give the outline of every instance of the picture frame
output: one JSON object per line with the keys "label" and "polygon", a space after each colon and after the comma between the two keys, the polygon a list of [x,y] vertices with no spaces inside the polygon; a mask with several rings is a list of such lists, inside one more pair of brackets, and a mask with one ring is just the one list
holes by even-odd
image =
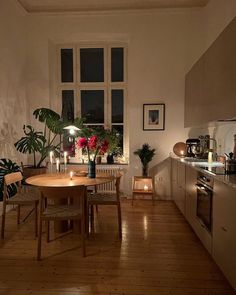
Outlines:
{"label": "picture frame", "polygon": [[159,103],[155,104],[143,104],[143,130],[146,131],[160,131],[165,130],[165,104],[163,103]]}

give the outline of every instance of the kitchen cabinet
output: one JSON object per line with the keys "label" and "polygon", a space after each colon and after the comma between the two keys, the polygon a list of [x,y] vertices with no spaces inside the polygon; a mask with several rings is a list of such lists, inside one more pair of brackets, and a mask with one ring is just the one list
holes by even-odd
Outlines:
{"label": "kitchen cabinet", "polygon": [[236,17],[235,17],[197,62],[194,65],[191,70],[187,73],[185,83],[185,127],[190,127],[204,124],[212,121],[216,121],[220,119],[230,119],[236,117],[236,102],[235,98],[236,88],[236,58],[235,54],[236,50]]}
{"label": "kitchen cabinet", "polygon": [[185,164],[175,159],[172,159],[172,195],[175,203],[184,216],[185,214]]}
{"label": "kitchen cabinet", "polygon": [[197,197],[196,183],[197,181],[197,172],[193,167],[187,166],[186,167],[186,218],[192,227],[194,227],[196,217]]}
{"label": "kitchen cabinet", "polygon": [[216,262],[219,266],[234,288],[236,289],[236,189],[219,181],[215,180],[214,188],[213,203],[213,256]]}

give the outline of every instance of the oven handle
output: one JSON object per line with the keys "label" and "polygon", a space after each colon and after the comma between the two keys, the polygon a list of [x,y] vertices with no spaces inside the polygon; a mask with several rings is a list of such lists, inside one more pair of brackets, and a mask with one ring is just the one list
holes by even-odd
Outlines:
{"label": "oven handle", "polygon": [[203,185],[196,184],[196,188],[199,190],[200,190],[201,193],[205,195],[208,195],[208,193]]}

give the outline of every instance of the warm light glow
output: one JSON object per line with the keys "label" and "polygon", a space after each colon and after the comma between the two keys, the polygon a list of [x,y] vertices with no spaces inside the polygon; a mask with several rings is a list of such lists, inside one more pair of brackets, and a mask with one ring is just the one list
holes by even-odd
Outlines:
{"label": "warm light glow", "polygon": [[73,176],[73,171],[70,171],[70,180],[72,180]]}
{"label": "warm light glow", "polygon": [[148,191],[148,186],[146,185],[144,185],[144,190],[147,191]]}
{"label": "warm light glow", "polygon": [[184,154],[184,151],[182,149],[180,152],[181,156],[185,155]]}
{"label": "warm light glow", "polygon": [[65,150],[64,155],[64,163],[66,166],[67,162],[67,154],[68,154]]}
{"label": "warm light glow", "polygon": [[69,134],[71,135],[75,135],[75,130],[73,129],[69,129]]}
{"label": "warm light glow", "polygon": [[213,161],[213,154],[210,150],[210,152],[208,152],[208,163],[212,163]]}
{"label": "warm light glow", "polygon": [[52,165],[53,161],[53,157],[54,155],[53,151],[50,151],[49,155],[50,157],[50,162]]}
{"label": "warm light glow", "polygon": [[56,160],[56,168],[57,172],[59,172],[60,160],[58,157]]}

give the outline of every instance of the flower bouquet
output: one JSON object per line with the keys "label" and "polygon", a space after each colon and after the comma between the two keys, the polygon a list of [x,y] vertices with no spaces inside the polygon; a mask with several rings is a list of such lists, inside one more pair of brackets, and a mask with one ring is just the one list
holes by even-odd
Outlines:
{"label": "flower bouquet", "polygon": [[91,179],[96,177],[96,159],[97,155],[101,155],[105,154],[109,146],[109,143],[106,137],[106,133],[105,130],[99,130],[86,128],[88,129],[84,130],[81,136],[77,141],[76,144],[77,148],[81,148],[83,151],[87,153],[88,159],[88,175]]}

